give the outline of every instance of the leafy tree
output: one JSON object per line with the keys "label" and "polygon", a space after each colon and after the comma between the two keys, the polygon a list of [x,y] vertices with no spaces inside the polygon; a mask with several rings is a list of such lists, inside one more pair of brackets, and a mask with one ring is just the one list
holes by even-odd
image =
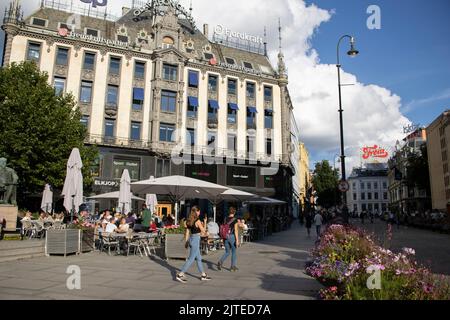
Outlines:
{"label": "leafy tree", "polygon": [[407,174],[406,178],[407,182],[410,187],[416,187],[422,190],[426,190],[428,195],[432,194],[431,193],[429,175],[428,157],[427,152],[427,147],[426,142],[420,146],[420,151],[412,153],[408,158],[406,166],[407,170]]}
{"label": "leafy tree", "polygon": [[53,87],[48,84],[48,73],[40,72],[33,62],[24,62],[19,64],[12,64],[0,69],[0,156],[8,158],[8,165],[16,170],[19,177],[18,196],[19,205],[26,206],[26,197],[31,194],[42,192],[45,183],[49,183],[53,188],[62,189],[66,173],[66,164],[71,151],[75,147],[79,148],[83,163],[83,172],[84,182],[86,186],[92,185],[91,170],[98,152],[96,147],[86,147],[83,142],[86,135],[86,130],[80,122],[81,114],[72,95],[68,94],[57,96]]}
{"label": "leafy tree", "polygon": [[317,193],[318,201],[317,199],[317,204],[324,207],[330,207],[337,204],[340,199],[338,188],[338,172],[332,168],[327,160],[323,160],[323,161],[316,164],[312,183]]}

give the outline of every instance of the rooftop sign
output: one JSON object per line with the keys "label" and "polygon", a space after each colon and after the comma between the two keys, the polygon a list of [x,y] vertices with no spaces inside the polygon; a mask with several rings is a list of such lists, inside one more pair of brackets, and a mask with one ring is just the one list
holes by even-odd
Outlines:
{"label": "rooftop sign", "polygon": [[75,39],[79,39],[97,43],[103,45],[119,47],[128,48],[129,44],[125,42],[114,40],[106,39],[102,37],[95,37],[91,35],[84,34],[78,33],[71,31],[70,32],[65,28],[61,28],[58,30],[58,34],[63,37],[66,37]]}
{"label": "rooftop sign", "polygon": [[366,160],[371,160],[386,159],[389,157],[389,153],[383,148],[378,146],[379,145],[375,145],[373,146],[367,146],[362,148],[362,159],[368,161]]}
{"label": "rooftop sign", "polygon": [[263,39],[262,37],[250,35],[246,33],[241,33],[232,31],[229,29],[221,25],[217,25],[214,30],[214,35],[228,37],[255,43],[256,44],[260,44],[260,45],[264,44]]}

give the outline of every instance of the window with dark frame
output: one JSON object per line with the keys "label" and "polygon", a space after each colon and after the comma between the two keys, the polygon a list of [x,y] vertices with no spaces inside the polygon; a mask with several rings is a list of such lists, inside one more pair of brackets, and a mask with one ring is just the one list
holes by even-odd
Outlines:
{"label": "window with dark frame", "polygon": [[253,69],[253,67],[252,63],[248,62],[245,62],[244,60],[243,64],[245,68],[249,69]]}
{"label": "window with dark frame", "polygon": [[128,43],[128,36],[121,35],[117,35],[117,40],[124,43]]}
{"label": "window with dark frame", "polygon": [[198,88],[199,82],[199,73],[196,71],[189,70],[188,75],[188,86],[192,88]]}
{"label": "window with dark frame", "polygon": [[266,154],[269,156],[273,155],[272,154],[272,139],[268,138],[267,140],[266,138]]}
{"label": "window with dark frame", "polygon": [[214,75],[209,75],[208,78],[208,90],[211,92],[217,92],[217,85],[218,77]]}
{"label": "window with dark frame", "polygon": [[106,119],[105,122],[105,134],[104,132],[105,137],[109,138],[114,137],[115,125],[115,120],[111,119]]}
{"label": "window with dark frame", "polygon": [[210,53],[205,52],[204,55],[204,56],[206,60],[210,60],[214,58],[214,55]]}
{"label": "window with dark frame", "polygon": [[67,48],[58,47],[57,49],[57,53],[56,64],[62,66],[67,66],[68,64],[69,53],[69,49]]}
{"label": "window with dark frame", "polygon": [[227,122],[230,124],[236,124],[237,122],[237,116],[238,108],[237,104],[232,103],[228,103],[227,118]]}
{"label": "window with dark frame", "polygon": [[175,92],[170,91],[166,90],[162,90],[161,95],[161,111],[166,112],[172,112],[170,113],[176,112],[176,103],[177,93]]}
{"label": "window with dark frame", "polygon": [[250,82],[247,82],[246,89],[246,94],[247,98],[251,99],[255,99],[255,84]]}
{"label": "window with dark frame", "polygon": [[108,85],[107,88],[107,105],[112,106],[117,106],[118,102],[118,86],[112,85]]}
{"label": "window with dark frame", "polygon": [[173,65],[167,64],[163,64],[163,78],[164,80],[173,81],[177,81],[177,75],[178,67]]}
{"label": "window with dark frame", "polygon": [[94,70],[96,54],[95,53],[85,52],[84,54],[84,58],[83,69],[86,70]]}
{"label": "window with dark frame", "polygon": [[188,96],[188,100],[187,115],[190,118],[195,118],[197,117],[198,107],[198,97],[196,97]]}
{"label": "window with dark frame", "polygon": [[228,79],[228,95],[236,95],[237,93],[237,80],[233,79]]}
{"label": "window with dark frame", "polygon": [[110,75],[120,75],[121,58],[115,57],[110,57],[109,72]]}
{"label": "window with dark frame", "polygon": [[160,126],[160,138],[159,140],[163,142],[172,142],[172,139],[173,133],[175,130],[175,126],[170,124],[161,123]]}
{"label": "window with dark frame", "polygon": [[234,59],[232,58],[230,58],[226,57],[225,59],[227,63],[231,65],[235,65],[236,63]]}
{"label": "window with dark frame", "polygon": [[42,27],[46,27],[47,21],[47,20],[34,17],[32,19],[32,23],[33,25]]}
{"label": "window with dark frame", "polygon": [[80,120],[80,122],[87,130],[89,123],[89,116],[87,115],[83,115]]}
{"label": "window with dark frame", "polygon": [[272,99],[273,94],[272,90],[273,91],[272,87],[266,86],[264,86],[264,101],[266,102],[270,102],[274,101]]}
{"label": "window with dark frame", "polygon": [[32,61],[39,62],[40,58],[41,43],[30,42],[28,45],[27,60]]}
{"label": "window with dark frame", "polygon": [[144,101],[144,89],[142,88],[135,88],[137,87],[133,88],[133,99],[132,106],[133,110],[140,111],[143,109]]}
{"label": "window with dark frame", "polygon": [[135,62],[134,77],[137,79],[144,79],[145,77],[145,62],[141,62],[137,61]]}
{"label": "window with dark frame", "polygon": [[80,102],[85,103],[91,103],[92,95],[92,88],[93,84],[92,81],[82,81],[81,83],[80,98]]}
{"label": "window with dark frame", "polygon": [[98,37],[99,33],[99,31],[94,29],[88,28],[86,28],[86,34],[88,35],[92,35],[94,37]]}
{"label": "window with dark frame", "polygon": [[59,96],[60,95],[61,95],[65,92],[66,80],[64,77],[54,77],[54,84],[55,94]]}
{"label": "window with dark frame", "polygon": [[228,150],[232,150],[232,151],[236,152],[237,146],[236,140],[237,138],[235,134],[228,134],[227,139],[227,146]]}
{"label": "window with dark frame", "polygon": [[195,146],[195,130],[190,128],[188,128],[187,131],[188,134],[186,138],[187,145],[194,146]]}
{"label": "window with dark frame", "polygon": [[264,115],[265,129],[273,129],[273,111],[271,110],[265,109],[264,111]]}
{"label": "window with dark frame", "polygon": [[132,122],[131,125],[131,139],[134,140],[141,140],[141,123],[139,122]]}

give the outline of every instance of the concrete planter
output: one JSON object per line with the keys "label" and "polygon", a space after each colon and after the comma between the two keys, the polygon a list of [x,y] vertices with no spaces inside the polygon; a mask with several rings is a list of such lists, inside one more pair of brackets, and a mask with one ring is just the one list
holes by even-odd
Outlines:
{"label": "concrete planter", "polygon": [[81,237],[82,231],[78,229],[74,229],[52,230],[51,229],[47,231],[45,243],[45,254],[48,256],[52,254],[61,254],[65,256],[68,254],[76,253],[76,254],[81,252]]}
{"label": "concrete planter", "polygon": [[95,247],[94,240],[94,231],[93,229],[91,230],[83,230],[82,232],[80,248],[82,253],[94,251]]}
{"label": "concrete planter", "polygon": [[186,259],[187,257],[188,251],[185,247],[184,234],[166,234],[165,237],[165,244],[164,248],[165,256],[166,259]]}

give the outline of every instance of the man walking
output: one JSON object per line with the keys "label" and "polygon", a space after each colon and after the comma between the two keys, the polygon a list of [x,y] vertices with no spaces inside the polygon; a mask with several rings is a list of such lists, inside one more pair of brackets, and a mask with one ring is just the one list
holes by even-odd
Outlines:
{"label": "man walking", "polygon": [[322,215],[319,213],[321,212],[317,212],[314,218],[314,222],[316,227],[316,232],[318,240],[319,239],[321,235],[321,229],[323,221]]}

